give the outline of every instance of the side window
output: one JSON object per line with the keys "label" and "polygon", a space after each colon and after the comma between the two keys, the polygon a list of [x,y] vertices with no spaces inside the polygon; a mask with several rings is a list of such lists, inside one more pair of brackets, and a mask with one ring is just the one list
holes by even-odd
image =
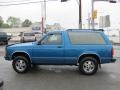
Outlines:
{"label": "side window", "polygon": [[100,33],[94,32],[68,32],[70,40],[73,45],[86,44],[90,45],[91,44],[106,44],[105,40],[104,39],[101,35]]}
{"label": "side window", "polygon": [[62,43],[62,34],[60,33],[56,33],[54,34],[50,34],[44,38],[41,42],[42,45],[61,45]]}

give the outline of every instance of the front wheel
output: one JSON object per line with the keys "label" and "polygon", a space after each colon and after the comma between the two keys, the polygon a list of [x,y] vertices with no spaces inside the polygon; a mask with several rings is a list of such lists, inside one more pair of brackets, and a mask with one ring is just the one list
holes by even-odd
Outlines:
{"label": "front wheel", "polygon": [[96,59],[92,57],[87,57],[83,58],[79,64],[79,69],[82,74],[88,75],[92,75],[96,73],[98,69],[98,63]]}
{"label": "front wheel", "polygon": [[13,64],[13,69],[18,73],[26,73],[30,68],[30,64],[26,58],[22,56],[16,56],[13,61],[12,66]]}

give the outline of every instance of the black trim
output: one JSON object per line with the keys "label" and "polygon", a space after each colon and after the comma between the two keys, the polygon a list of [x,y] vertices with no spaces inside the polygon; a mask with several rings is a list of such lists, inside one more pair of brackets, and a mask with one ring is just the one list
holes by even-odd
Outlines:
{"label": "black trim", "polygon": [[111,58],[111,63],[117,62],[115,61],[117,60],[113,58],[112,60]]}

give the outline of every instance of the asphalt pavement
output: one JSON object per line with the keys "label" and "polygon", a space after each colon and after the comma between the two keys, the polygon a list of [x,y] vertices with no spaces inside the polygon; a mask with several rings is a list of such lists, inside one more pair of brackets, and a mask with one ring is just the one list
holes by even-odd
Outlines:
{"label": "asphalt pavement", "polygon": [[[47,66],[41,65],[32,69],[31,71],[25,74],[18,74],[13,70],[12,66],[12,62],[6,61],[5,60],[3,57],[5,52],[4,53],[5,46],[0,46],[0,77],[3,81],[4,79],[4,85],[3,90],[120,90],[120,60],[118,59],[117,62],[116,63],[106,64],[102,65],[102,68],[98,70],[98,72],[94,75],[90,76],[86,76],[79,73],[78,68],[77,66],[52,66],[54,65]],[[119,52],[120,46],[115,46],[116,51],[115,55],[119,59],[120,54]]]}

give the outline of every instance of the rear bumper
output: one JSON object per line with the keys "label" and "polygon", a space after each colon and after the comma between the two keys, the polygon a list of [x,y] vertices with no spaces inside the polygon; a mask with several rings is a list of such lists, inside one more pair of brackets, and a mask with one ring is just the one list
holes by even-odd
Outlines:
{"label": "rear bumper", "polygon": [[114,63],[116,62],[116,59],[114,58],[111,58],[107,59],[103,59],[101,60],[101,64]]}

